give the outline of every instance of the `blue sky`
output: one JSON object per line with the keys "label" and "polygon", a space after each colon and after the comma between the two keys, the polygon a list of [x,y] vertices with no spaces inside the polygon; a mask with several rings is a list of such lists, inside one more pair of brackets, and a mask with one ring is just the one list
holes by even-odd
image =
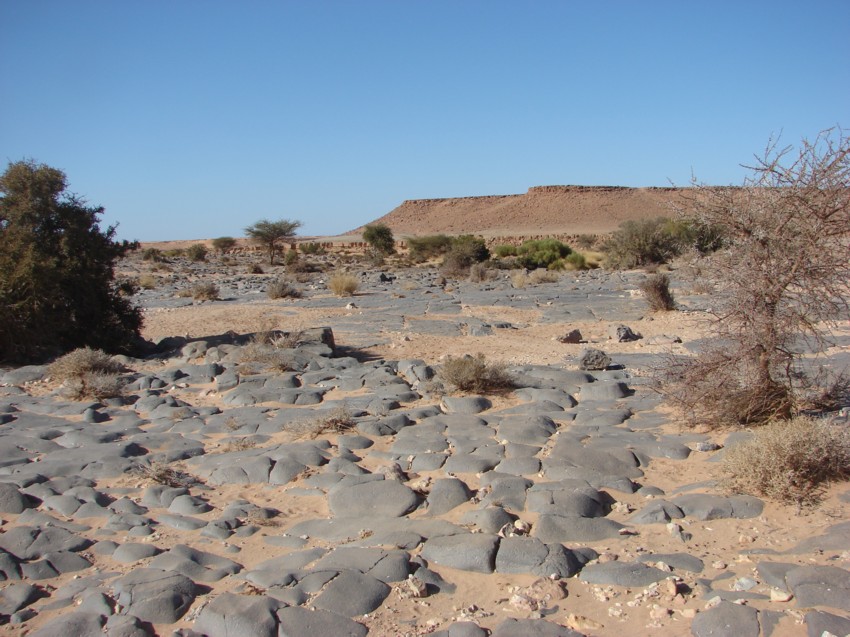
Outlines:
{"label": "blue sky", "polygon": [[381,216],[405,199],[519,193],[534,185],[559,184],[648,186],[689,183],[692,173],[706,184],[740,183],[745,173],[741,167],[777,132],[789,144],[835,125],[850,127],[850,3],[845,0],[800,2],[688,1],[655,2],[501,1],[228,1],[0,0],[0,160],[31,158],[66,171],[72,191],[105,208],[104,223],[119,223],[118,237],[145,241],[240,236],[244,227],[262,218],[302,220],[304,235],[337,234]]}

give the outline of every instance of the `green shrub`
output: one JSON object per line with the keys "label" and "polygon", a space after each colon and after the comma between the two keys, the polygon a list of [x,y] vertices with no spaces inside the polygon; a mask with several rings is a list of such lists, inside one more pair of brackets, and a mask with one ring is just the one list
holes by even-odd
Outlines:
{"label": "green shrub", "polygon": [[221,253],[227,252],[235,247],[237,243],[233,237],[226,236],[222,237],[219,237],[212,240],[212,247],[217,251]]}
{"label": "green shrub", "polygon": [[483,354],[479,353],[476,357],[466,356],[456,358],[448,357],[440,370],[440,375],[443,380],[460,391],[480,393],[500,393],[514,388],[515,382],[507,370],[506,364],[499,362],[488,362]]}
{"label": "green shrub", "polygon": [[395,253],[395,240],[391,229],[387,226],[383,224],[375,224],[371,225],[367,225],[364,230],[362,235],[364,241],[370,245],[372,249],[382,255],[389,255]]}
{"label": "green shrub", "polygon": [[584,270],[589,269],[586,258],[584,255],[578,252],[573,252],[563,259],[564,269],[571,270]]}
{"label": "green shrub", "polygon": [[196,262],[200,262],[205,261],[208,251],[205,245],[199,243],[189,246],[186,250],[186,254],[188,258],[192,261]]}
{"label": "green shrub", "polygon": [[328,286],[331,291],[338,296],[352,296],[357,290],[359,286],[358,280],[354,275],[340,273],[331,276],[328,282]]}
{"label": "green shrub", "polygon": [[217,285],[210,282],[206,283],[198,283],[191,288],[191,295],[194,300],[210,300],[208,301],[218,300],[220,291]]}
{"label": "green shrub", "polygon": [[486,263],[474,263],[469,269],[469,280],[472,282],[480,283],[492,280],[494,277],[494,272],[489,269]]}
{"label": "green shrub", "polygon": [[606,254],[606,263],[611,267],[617,269],[626,269],[665,263],[693,247],[705,252],[720,246],[720,233],[705,226],[699,226],[691,222],[662,218],[626,221],[620,227],[603,245],[602,249]]}
{"label": "green shrub", "polygon": [[325,250],[321,243],[315,242],[306,242],[298,245],[299,249],[303,254],[308,255],[317,255],[324,254]]}
{"label": "green shrub", "polygon": [[675,310],[675,301],[669,286],[669,277],[665,274],[657,274],[647,278],[639,284],[639,289],[643,292],[645,300],[653,311],[670,311]]}
{"label": "green shrub", "polygon": [[518,261],[521,266],[531,270],[539,268],[547,268],[551,264],[565,257],[571,253],[571,249],[565,244],[554,239],[544,239],[542,240],[530,240],[525,242],[517,249]]}
{"label": "green shrub", "polygon": [[149,290],[157,288],[157,278],[150,274],[144,274],[139,277],[139,285],[141,288]]}
{"label": "green shrub", "polygon": [[176,258],[181,257],[185,255],[185,250],[180,248],[175,248],[167,250],[162,254],[167,258]]}
{"label": "green shrub", "polygon": [[503,244],[496,246],[493,251],[496,256],[500,258],[504,258],[508,257],[517,256],[517,247],[512,245]]}
{"label": "green shrub", "polygon": [[141,311],[117,288],[114,267],[119,259],[138,247],[137,243],[114,241],[116,227],[100,228],[101,207],[88,207],[81,198],[67,192],[66,176],[62,171],[30,161],[11,163],[0,177],[0,360],[19,362],[36,362],[81,346],[90,346],[113,352],[131,353],[138,344],[142,322]]}
{"label": "green shrub", "polygon": [[471,266],[476,263],[480,263],[489,259],[490,254],[483,239],[469,235],[462,235],[453,239],[441,265],[441,271],[444,275],[458,277],[467,275]]}
{"label": "green shrub", "polygon": [[294,249],[292,249],[285,252],[283,261],[285,266],[291,267],[297,263],[300,259],[300,255],[298,251]]}
{"label": "green shrub", "polygon": [[285,279],[279,278],[269,284],[266,291],[268,298],[275,300],[282,298],[299,298],[301,295],[301,291]]}
{"label": "green shrub", "polygon": [[791,420],[769,424],[757,430],[751,439],[737,444],[725,451],[722,468],[725,477],[722,484],[732,492],[766,497],[788,504],[796,504],[798,508],[817,504],[823,493],[824,485],[835,480],[844,480],[850,477],[850,430],[836,423],[804,417],[796,417]]}
{"label": "green shrub", "polygon": [[446,253],[452,244],[452,240],[448,235],[432,235],[420,237],[412,237],[407,240],[409,249],[410,258],[416,262],[420,262],[440,256]]}
{"label": "green shrub", "polygon": [[258,264],[252,264],[248,266],[247,270],[249,274],[264,274],[264,271],[262,267]]}

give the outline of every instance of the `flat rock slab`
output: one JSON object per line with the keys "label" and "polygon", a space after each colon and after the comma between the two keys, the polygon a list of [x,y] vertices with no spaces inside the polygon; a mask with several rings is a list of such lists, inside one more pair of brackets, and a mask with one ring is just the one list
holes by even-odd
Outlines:
{"label": "flat rock slab", "polygon": [[193,581],[186,577],[177,573],[149,568],[135,570],[113,582],[112,587],[117,602],[125,608],[127,613],[154,624],[163,623],[173,623],[182,617],[191,605],[197,593],[197,588]]}
{"label": "flat rock slab", "polygon": [[719,605],[697,614],[691,625],[691,634],[695,637],[719,637],[723,636],[748,637],[758,637],[760,633],[758,611],[752,608],[728,602],[721,602]]}
{"label": "flat rock slab", "polygon": [[278,637],[312,637],[323,636],[346,637],[365,637],[368,632],[367,627],[339,614],[323,610],[309,610],[299,607],[281,608],[277,613],[279,622]]}
{"label": "flat rock slab", "polygon": [[192,629],[210,637],[228,637],[238,635],[242,637],[276,637],[278,621],[275,613],[282,604],[268,597],[243,596],[225,592],[213,599],[201,612]]}
{"label": "flat rock slab", "polygon": [[850,611],[850,572],[841,568],[830,566],[803,566],[789,571],[784,577],[788,587],[795,596],[799,607],[825,606]]}
{"label": "flat rock slab", "polygon": [[328,505],[333,515],[337,517],[367,517],[371,516],[389,518],[403,516],[415,508],[419,502],[418,495],[406,486],[394,480],[379,480],[346,486],[334,487],[328,494]]}
{"label": "flat rock slab", "polygon": [[485,573],[493,573],[495,566],[495,560],[499,539],[497,535],[464,533],[459,535],[441,536],[432,538],[426,541],[422,550],[422,556],[429,562],[462,570]]}
{"label": "flat rock slab", "polygon": [[614,561],[585,566],[579,576],[582,581],[593,584],[632,587],[646,586],[667,578],[671,574],[645,564]]}
{"label": "flat rock slab", "polygon": [[685,516],[695,518],[701,521],[706,521],[716,519],[731,518],[744,519],[756,517],[762,513],[764,504],[760,499],[749,496],[736,496],[726,497],[710,494],[687,494],[675,498],[671,501],[681,509]]}
{"label": "flat rock slab", "polygon": [[584,637],[582,634],[563,626],[541,619],[514,619],[513,618],[504,621],[493,630],[491,637]]}
{"label": "flat rock slab", "polygon": [[606,518],[588,518],[584,517],[551,515],[541,515],[533,530],[535,537],[546,543],[581,542],[590,542],[619,537],[619,530],[624,526]]}
{"label": "flat rock slab", "polygon": [[390,593],[391,589],[388,585],[374,577],[355,571],[343,571],[331,581],[313,603],[315,607],[348,617],[362,615],[378,608]]}

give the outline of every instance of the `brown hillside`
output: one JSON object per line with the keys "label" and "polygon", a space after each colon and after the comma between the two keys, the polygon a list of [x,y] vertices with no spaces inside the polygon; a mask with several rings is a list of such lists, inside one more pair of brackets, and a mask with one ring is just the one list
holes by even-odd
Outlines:
{"label": "brown hillside", "polygon": [[[525,194],[435,199],[408,200],[373,223],[384,223],[397,235],[459,234],[472,233],[488,236],[558,234],[607,233],[616,229],[623,221],[673,215],[671,203],[680,198],[685,189],[656,187],[638,188],[607,186],[556,186],[533,186]],[[361,226],[350,234],[358,234],[363,231]]]}

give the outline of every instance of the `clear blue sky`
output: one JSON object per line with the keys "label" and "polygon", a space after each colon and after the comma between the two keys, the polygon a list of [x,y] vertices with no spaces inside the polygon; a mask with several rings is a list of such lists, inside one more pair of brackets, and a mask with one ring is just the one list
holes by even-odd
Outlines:
{"label": "clear blue sky", "polygon": [[692,172],[704,183],[740,183],[745,172],[739,166],[761,150],[773,132],[790,144],[834,125],[850,125],[850,1],[622,1],[618,2],[459,0],[236,1],[0,0],[0,161],[31,158],[66,171],[73,191],[106,208],[105,223],[119,223],[119,238],[153,240],[241,236],[244,227],[261,218],[303,220],[302,235],[341,233],[385,214],[404,199],[518,193],[533,185],[565,184],[647,186],[689,183]]}

